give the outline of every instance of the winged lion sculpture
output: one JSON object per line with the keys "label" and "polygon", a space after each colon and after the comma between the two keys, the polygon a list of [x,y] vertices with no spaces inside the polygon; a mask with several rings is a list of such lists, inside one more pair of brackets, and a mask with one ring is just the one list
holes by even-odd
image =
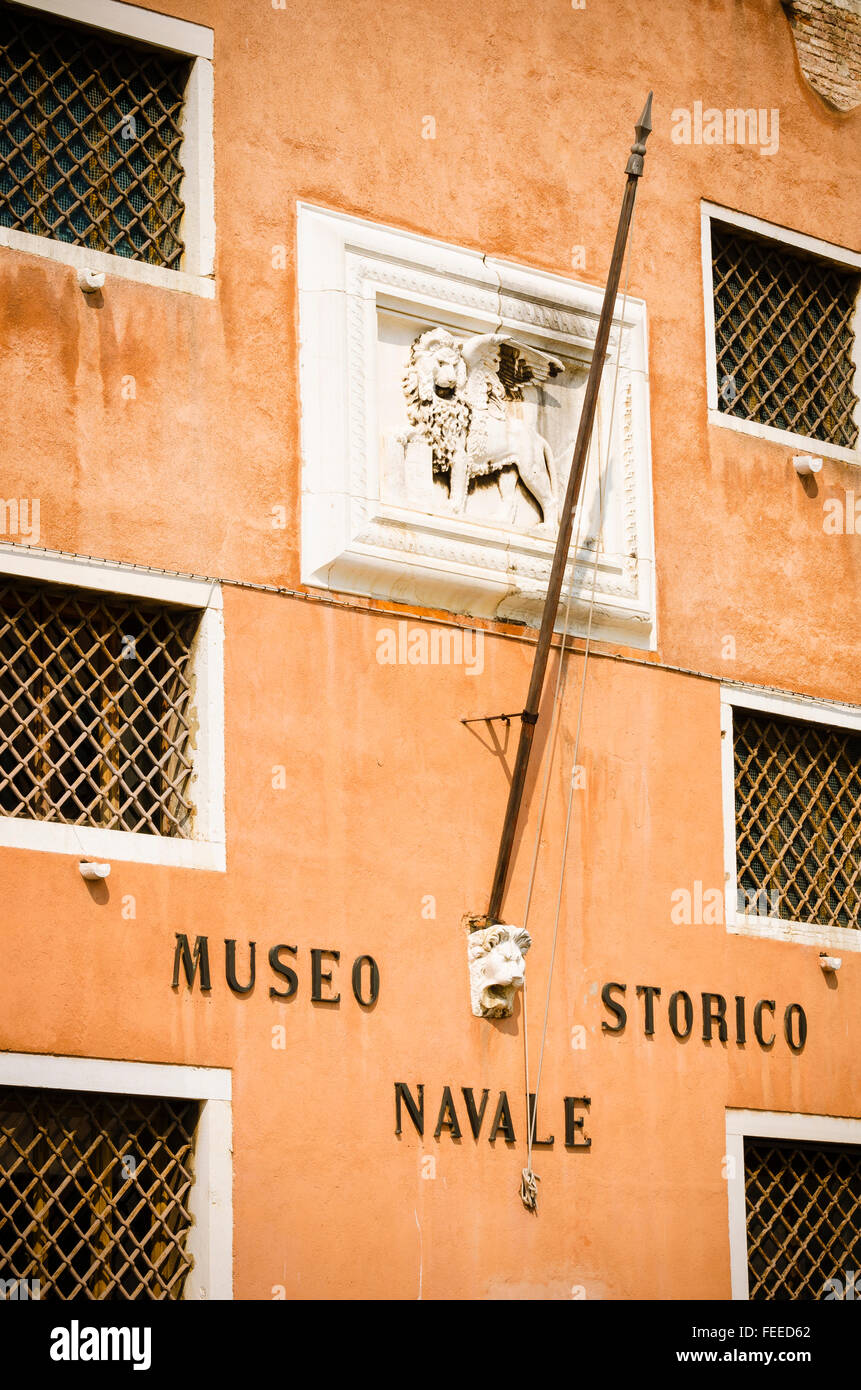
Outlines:
{"label": "winged lion sculpture", "polygon": [[506,404],[522,398],[523,386],[541,383],[565,370],[562,362],[500,333],[476,335],[461,341],[447,330],[439,327],[427,330],[413,341],[403,383],[410,429],[401,440],[421,439],[431,446],[434,475],[448,475],[450,500],[456,513],[464,514],[471,484],[477,479],[495,475],[509,523],[514,523],[518,480],[537,505],[544,525],[554,529],[558,521],[558,477],[553,453],[546,439],[526,419],[518,418]]}

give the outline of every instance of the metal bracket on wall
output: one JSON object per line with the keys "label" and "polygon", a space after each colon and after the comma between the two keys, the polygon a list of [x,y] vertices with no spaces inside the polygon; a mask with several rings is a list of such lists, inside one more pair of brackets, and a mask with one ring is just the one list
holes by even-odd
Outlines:
{"label": "metal bracket on wall", "polygon": [[490,716],[481,716],[470,718],[463,718],[459,721],[465,725],[478,722],[490,722],[501,721],[508,726],[513,718],[519,718],[527,723],[536,723],[538,716],[527,711],[523,710],[506,714],[502,714]]}

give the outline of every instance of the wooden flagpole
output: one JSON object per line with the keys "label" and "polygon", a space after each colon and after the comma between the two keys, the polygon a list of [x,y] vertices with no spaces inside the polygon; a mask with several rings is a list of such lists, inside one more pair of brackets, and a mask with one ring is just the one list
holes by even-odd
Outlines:
{"label": "wooden flagpole", "polygon": [[557,615],[577,504],[579,500],[591,438],[598,395],[639,178],[643,172],[646,139],[651,130],[651,91],[635,130],[636,137],[626,168],[627,179],[596,337],[560,523],[526,704],[521,714],[521,730],[497,859],[487,916],[487,923],[498,922],[503,901],[549,654]]}

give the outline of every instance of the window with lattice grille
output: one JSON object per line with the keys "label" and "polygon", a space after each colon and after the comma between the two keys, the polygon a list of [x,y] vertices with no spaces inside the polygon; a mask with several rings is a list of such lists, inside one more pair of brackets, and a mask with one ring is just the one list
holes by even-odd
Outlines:
{"label": "window with lattice grille", "polygon": [[0,3],[0,226],[171,269],[180,269],[183,253],[183,166],[181,161],[183,107],[192,60],[18,6]]}
{"label": "window with lattice grille", "polygon": [[737,882],[740,907],[759,915],[818,926],[857,929],[861,926],[861,732],[853,729],[790,719],[736,705],[733,710],[733,740]]}
{"label": "window with lattice grille", "polygon": [[189,837],[193,832],[192,655],[202,614],[195,610],[4,578],[0,580],[0,815],[172,837]]}
{"label": "window with lattice grille", "polygon": [[828,1144],[824,1145],[744,1137],[745,1197],[749,1297],[753,1300],[790,1299],[823,1299],[835,1287],[827,1281],[839,1280],[838,1289],[861,1279],[861,1146]]}
{"label": "window with lattice grille", "polygon": [[718,410],[725,415],[852,449],[858,440],[853,323],[861,281],[858,272],[816,256],[805,254],[783,242],[766,240],[712,220],[711,233]]}
{"label": "window with lattice grille", "polygon": [[4,1280],[25,1281],[39,1298],[180,1299],[193,1261],[187,1250],[196,1130],[201,1109],[198,1101],[5,1086],[0,1087],[0,1273]]}

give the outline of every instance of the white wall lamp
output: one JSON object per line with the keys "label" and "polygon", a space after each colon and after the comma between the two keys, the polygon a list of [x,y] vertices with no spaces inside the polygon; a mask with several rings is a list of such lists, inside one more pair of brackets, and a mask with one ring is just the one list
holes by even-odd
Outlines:
{"label": "white wall lamp", "polygon": [[104,287],[106,277],[104,272],[100,272],[89,269],[81,269],[78,273],[78,285],[85,294],[95,294]]}
{"label": "white wall lamp", "polygon": [[102,863],[91,861],[81,860],[79,863],[79,870],[83,878],[87,880],[100,880],[105,879],[109,876],[111,868],[110,863]]}
{"label": "white wall lamp", "polygon": [[822,458],[804,454],[794,455],[792,460],[795,471],[801,476],[811,475],[821,471],[823,464]]}

